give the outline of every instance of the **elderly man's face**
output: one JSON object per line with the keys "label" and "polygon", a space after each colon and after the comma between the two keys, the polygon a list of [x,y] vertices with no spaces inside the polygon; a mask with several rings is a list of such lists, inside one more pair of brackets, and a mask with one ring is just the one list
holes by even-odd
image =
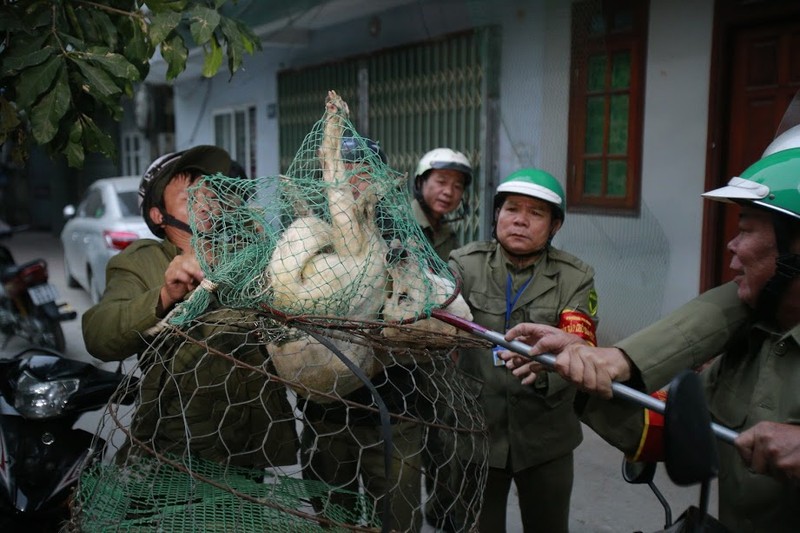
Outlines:
{"label": "elderly man's face", "polygon": [[497,239],[506,251],[516,255],[526,255],[542,251],[549,239],[561,228],[561,221],[553,219],[553,210],[550,204],[540,199],[518,194],[510,194],[503,203],[498,215],[496,230]]}
{"label": "elderly man's face", "polygon": [[727,245],[733,256],[729,267],[737,273],[734,279],[738,286],[738,297],[750,307],[755,308],[759,295],[767,282],[775,273],[778,252],[772,220],[772,216],[764,210],[743,206],[740,213],[738,226],[739,232]]}

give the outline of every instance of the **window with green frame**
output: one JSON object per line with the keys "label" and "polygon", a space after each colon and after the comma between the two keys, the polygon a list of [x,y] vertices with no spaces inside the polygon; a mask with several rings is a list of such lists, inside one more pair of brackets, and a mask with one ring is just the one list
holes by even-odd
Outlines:
{"label": "window with green frame", "polygon": [[589,0],[573,4],[572,19],[572,44],[567,194],[568,210],[581,211],[610,211],[626,214],[638,214],[640,197],[640,172],[648,0]]}

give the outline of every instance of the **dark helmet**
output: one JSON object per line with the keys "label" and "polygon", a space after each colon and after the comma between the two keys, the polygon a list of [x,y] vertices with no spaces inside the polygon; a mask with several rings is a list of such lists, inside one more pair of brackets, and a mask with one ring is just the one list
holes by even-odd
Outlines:
{"label": "dark helmet", "polygon": [[211,175],[219,173],[227,175],[230,171],[232,162],[228,153],[224,150],[215,146],[201,145],[187,150],[164,154],[151,163],[141,179],[139,187],[139,203],[143,217],[148,227],[154,235],[163,238],[165,234],[163,228],[153,222],[150,217],[149,212],[152,207],[163,208],[163,193],[165,188],[175,174],[185,171],[193,171],[202,175]]}
{"label": "dark helmet", "polygon": [[386,164],[388,160],[385,153],[378,143],[368,138],[348,136],[341,139],[341,156],[343,161],[354,163],[369,161],[370,158],[378,157],[382,163]]}

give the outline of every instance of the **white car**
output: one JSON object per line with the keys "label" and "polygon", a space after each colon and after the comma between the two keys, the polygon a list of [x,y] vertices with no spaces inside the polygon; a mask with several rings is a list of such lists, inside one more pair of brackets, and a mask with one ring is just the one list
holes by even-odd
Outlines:
{"label": "white car", "polygon": [[156,238],[149,230],[141,215],[138,200],[138,188],[141,177],[135,176],[98,179],[90,185],[76,209],[73,205],[65,206],[63,213],[67,221],[60,235],[64,256],[64,267],[68,285],[75,288],[81,287],[89,293],[93,302],[97,303],[102,296],[105,286],[105,271],[108,260],[139,238]]}

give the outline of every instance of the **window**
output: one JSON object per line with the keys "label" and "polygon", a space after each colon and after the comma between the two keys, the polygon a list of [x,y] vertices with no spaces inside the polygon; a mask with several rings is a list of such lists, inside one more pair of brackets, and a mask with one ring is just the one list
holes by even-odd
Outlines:
{"label": "window", "polygon": [[572,44],[567,195],[568,209],[578,211],[600,210],[628,214],[638,214],[640,197],[640,169],[648,2],[644,0],[591,0],[572,5]]}
{"label": "window", "polygon": [[88,218],[101,218],[105,212],[105,205],[104,205],[101,191],[97,189],[90,189],[86,196],[79,207],[79,215]]}
{"label": "window", "polygon": [[240,164],[251,178],[256,177],[256,106],[251,106],[221,111],[214,113],[215,145],[227,150],[233,159]]}
{"label": "window", "polygon": [[122,172],[126,175],[142,175],[149,164],[149,149],[145,137],[139,132],[128,132],[122,135]]}

